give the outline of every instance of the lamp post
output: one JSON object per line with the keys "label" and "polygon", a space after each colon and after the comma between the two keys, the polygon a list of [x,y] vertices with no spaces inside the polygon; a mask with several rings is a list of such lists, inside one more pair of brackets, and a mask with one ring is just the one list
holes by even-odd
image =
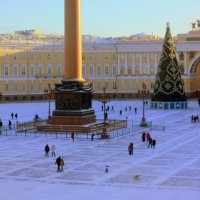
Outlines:
{"label": "lamp post", "polygon": [[101,97],[99,99],[100,102],[103,103],[103,107],[104,119],[104,125],[103,132],[101,138],[104,139],[108,138],[107,132],[106,129],[106,117],[107,119],[106,114],[106,102],[107,104],[110,100],[110,99],[106,94],[106,88],[104,85],[103,89],[103,93]]}
{"label": "lamp post", "polygon": [[147,127],[148,126],[145,118],[145,103],[144,99],[146,95],[146,86],[143,82],[143,91],[141,92],[142,94],[142,98],[143,108],[142,106],[143,110],[143,113],[141,122],[140,126],[143,127]]}
{"label": "lamp post", "polygon": [[44,90],[44,91],[48,98],[48,118],[51,118],[51,114],[50,103],[51,95],[52,95],[54,91],[51,87],[50,83],[48,83],[48,85],[47,89]]}

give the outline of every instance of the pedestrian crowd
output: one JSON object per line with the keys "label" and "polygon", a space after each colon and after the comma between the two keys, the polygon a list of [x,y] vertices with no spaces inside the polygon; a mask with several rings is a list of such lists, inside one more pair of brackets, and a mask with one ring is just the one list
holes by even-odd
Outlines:
{"label": "pedestrian crowd", "polygon": [[[49,155],[50,149],[51,151],[51,155],[52,157],[56,157],[56,148],[54,144],[51,146],[51,149],[50,148],[48,144],[46,144],[44,149],[45,153],[45,157],[49,157]],[[55,164],[57,165],[57,172],[64,172],[64,161],[63,157],[59,156],[56,158]]]}
{"label": "pedestrian crowd", "polygon": [[200,121],[199,116],[197,115],[192,115],[191,118],[191,123],[199,123]]}

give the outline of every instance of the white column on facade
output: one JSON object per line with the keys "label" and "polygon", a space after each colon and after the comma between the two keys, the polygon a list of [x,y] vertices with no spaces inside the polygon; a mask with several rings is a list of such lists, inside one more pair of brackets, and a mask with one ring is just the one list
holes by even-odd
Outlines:
{"label": "white column on facade", "polygon": [[154,67],[155,65],[154,69],[154,73],[157,74],[158,62],[158,56],[156,52],[155,51],[154,58]]}
{"label": "white column on facade", "polygon": [[150,53],[148,53],[147,56],[147,74],[150,75]]}
{"label": "white column on facade", "polygon": [[136,75],[135,74],[135,54],[133,52],[132,59],[132,74]]}
{"label": "white column on facade", "polygon": [[120,61],[121,57],[120,59],[120,53],[118,51],[118,62],[117,71],[117,75],[120,75],[121,73],[120,67],[121,65]]}
{"label": "white column on facade", "polygon": [[125,53],[125,75],[128,75],[128,53]]}
{"label": "white column on facade", "polygon": [[187,74],[187,54],[188,53],[184,52],[184,74]]}
{"label": "white column on facade", "polygon": [[140,76],[142,73],[142,53],[140,53]]}

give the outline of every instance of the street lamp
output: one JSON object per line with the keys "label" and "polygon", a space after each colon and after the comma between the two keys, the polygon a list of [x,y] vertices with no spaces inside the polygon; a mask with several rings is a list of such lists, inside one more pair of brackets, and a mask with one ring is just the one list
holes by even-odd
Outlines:
{"label": "street lamp", "polygon": [[106,88],[104,85],[103,89],[103,93],[101,97],[99,99],[100,102],[103,103],[103,107],[104,119],[104,126],[102,136],[101,138],[104,139],[108,138],[108,136],[106,130],[106,117],[107,119],[106,112],[106,102],[107,104],[110,100],[110,98],[106,95],[105,91],[106,93]]}
{"label": "street lamp", "polygon": [[141,93],[142,93],[142,97],[143,109],[143,113],[142,120],[140,126],[143,127],[147,127],[148,126],[145,118],[145,103],[144,99],[146,95],[146,86],[144,82],[143,84],[143,89]]}
{"label": "street lamp", "polygon": [[50,105],[51,95],[52,95],[54,91],[51,87],[50,83],[48,83],[48,85],[47,89],[44,90],[44,91],[48,98],[48,118],[52,117],[51,116],[51,112]]}

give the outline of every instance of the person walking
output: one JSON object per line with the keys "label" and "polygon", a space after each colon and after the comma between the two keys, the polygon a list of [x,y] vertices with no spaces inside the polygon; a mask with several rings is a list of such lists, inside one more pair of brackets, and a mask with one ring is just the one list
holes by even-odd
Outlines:
{"label": "person walking", "polygon": [[91,139],[93,142],[95,134],[93,133],[91,136]]}
{"label": "person walking", "polygon": [[49,157],[49,152],[50,148],[49,148],[48,144],[46,144],[45,149],[45,157]]}
{"label": "person walking", "polygon": [[18,116],[17,112],[15,115],[15,119],[17,120]]}
{"label": "person walking", "polygon": [[135,107],[134,110],[135,110],[135,114],[137,114],[137,107]]}
{"label": "person walking", "polygon": [[0,120],[0,135],[2,132],[3,123],[1,119]]}
{"label": "person walking", "polygon": [[133,155],[133,143],[131,141],[130,145],[131,155]]}
{"label": "person walking", "polygon": [[148,131],[146,134],[146,137],[147,143],[151,137],[150,133]]}
{"label": "person walking", "polygon": [[9,120],[8,125],[9,129],[13,128],[12,127],[12,123],[11,120]]}
{"label": "person walking", "polygon": [[145,142],[146,137],[146,133],[144,131],[142,134],[142,141]]}
{"label": "person walking", "polygon": [[151,147],[152,149],[152,138],[150,137],[148,141],[149,142],[148,147],[148,148]]}
{"label": "person walking", "polygon": [[56,160],[55,164],[57,164],[57,172],[61,172],[60,168],[61,162],[61,157],[59,156]]}
{"label": "person walking", "polygon": [[71,138],[74,143],[74,139],[75,135],[73,131],[71,134]]}
{"label": "person walking", "polygon": [[60,172],[64,172],[64,160],[61,156],[60,163]]}
{"label": "person walking", "polygon": [[152,141],[152,146],[155,150],[156,143],[156,140],[154,138]]}
{"label": "person walking", "polygon": [[130,156],[132,152],[132,149],[131,142],[128,146],[128,152]]}
{"label": "person walking", "polygon": [[11,116],[12,120],[14,116],[13,112],[12,111]]}
{"label": "person walking", "polygon": [[55,157],[55,151],[56,149],[54,143],[51,148],[52,153],[52,157]]}

